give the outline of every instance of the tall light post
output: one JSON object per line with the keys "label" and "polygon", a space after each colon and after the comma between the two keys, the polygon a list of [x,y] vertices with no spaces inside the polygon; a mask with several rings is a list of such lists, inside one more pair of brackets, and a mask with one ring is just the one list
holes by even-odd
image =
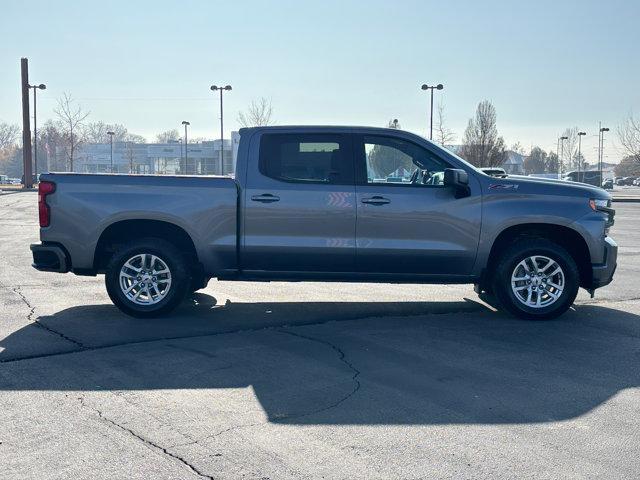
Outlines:
{"label": "tall light post", "polygon": [[599,127],[599,146],[598,167],[600,179],[600,185],[602,185],[603,179],[603,162],[604,154],[603,156],[604,146],[604,133],[609,131],[610,129],[606,127]]}
{"label": "tall light post", "polygon": [[188,147],[187,128],[190,124],[191,123],[187,121],[183,121],[181,122],[184,127],[184,145],[185,155],[184,172],[181,173],[187,173],[188,167],[188,150],[187,152]]}
{"label": "tall light post", "polygon": [[564,148],[564,141],[568,139],[568,136],[562,136],[558,139],[560,140],[561,150],[562,154],[558,157],[559,166],[558,167],[558,173],[561,180],[562,177],[562,173],[563,169],[562,168],[563,164]]}
{"label": "tall light post", "polygon": [[215,85],[213,85],[209,88],[213,91],[220,91],[220,150],[221,174],[224,175],[224,158],[223,154],[224,144],[223,139],[224,135],[223,130],[223,90],[230,91],[233,89],[229,84],[223,87],[219,87]]}
{"label": "tall light post", "polygon": [[38,178],[37,148],[37,117],[36,94],[37,89],[42,90],[46,89],[46,84],[40,84],[38,85],[29,85],[28,88],[33,89],[33,98],[34,120],[34,136],[33,140],[34,148],[33,146],[34,171],[34,175]]}
{"label": "tall light post", "polygon": [[105,133],[110,136],[110,171],[112,174],[114,170],[113,157],[113,137],[116,133],[112,131],[109,131]]}
{"label": "tall light post", "polygon": [[432,140],[433,128],[433,90],[435,89],[440,90],[444,89],[443,84],[438,84],[434,86],[430,86],[424,83],[421,87],[422,90],[429,90],[431,91],[430,100],[430,132],[429,139]]}
{"label": "tall light post", "polygon": [[586,135],[586,132],[578,132],[578,139],[579,143],[578,148],[578,172],[579,182],[580,180],[580,176],[582,163],[581,148],[581,138]]}

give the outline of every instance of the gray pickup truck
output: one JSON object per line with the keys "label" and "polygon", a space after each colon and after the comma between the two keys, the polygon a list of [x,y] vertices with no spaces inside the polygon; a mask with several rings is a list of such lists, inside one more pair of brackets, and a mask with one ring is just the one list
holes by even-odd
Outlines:
{"label": "gray pickup truck", "polygon": [[608,235],[615,215],[608,192],[580,183],[512,176],[497,178],[488,176],[449,151],[411,133],[391,128],[323,127],[255,127],[241,130],[235,178],[207,176],[164,176],[58,173],[42,174],[39,188],[40,243],[31,245],[35,269],[89,275],[104,273],[107,291],[114,304],[127,314],[142,317],[158,316],[176,307],[188,293],[205,287],[209,279],[252,281],[316,281],[474,284],[477,291],[516,316],[533,319],[553,318],[568,310],[581,286],[590,292],[611,282],[616,267],[617,245]]}

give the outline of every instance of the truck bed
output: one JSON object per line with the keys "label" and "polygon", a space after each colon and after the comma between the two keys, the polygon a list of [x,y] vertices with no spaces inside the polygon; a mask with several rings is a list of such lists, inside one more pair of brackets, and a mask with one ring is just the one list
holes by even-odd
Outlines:
{"label": "truck bed", "polygon": [[72,269],[77,272],[90,271],[94,269],[94,251],[102,233],[109,227],[119,222],[167,222],[182,228],[191,238],[204,264],[213,265],[220,270],[232,270],[236,269],[238,188],[235,180],[230,177],[208,176],[173,176],[106,174],[48,173],[41,175],[40,180],[55,182],[56,188],[55,193],[49,196],[48,201],[51,211],[51,223],[42,239],[49,243],[58,243],[64,246],[73,260]]}

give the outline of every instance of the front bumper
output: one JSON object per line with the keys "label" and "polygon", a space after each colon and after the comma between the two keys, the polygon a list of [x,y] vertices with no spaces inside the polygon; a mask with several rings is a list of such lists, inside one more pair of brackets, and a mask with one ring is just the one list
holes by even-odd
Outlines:
{"label": "front bumper", "polygon": [[32,266],[39,271],[43,271],[65,273],[70,270],[70,262],[68,261],[68,257],[65,251],[60,245],[52,244],[31,244],[30,248],[32,252],[33,260]]}
{"label": "front bumper", "polygon": [[605,237],[604,241],[605,243],[605,249],[604,262],[601,264],[592,264],[592,282],[591,289],[593,290],[607,285],[611,282],[617,266],[617,257],[618,247],[615,241],[609,237]]}

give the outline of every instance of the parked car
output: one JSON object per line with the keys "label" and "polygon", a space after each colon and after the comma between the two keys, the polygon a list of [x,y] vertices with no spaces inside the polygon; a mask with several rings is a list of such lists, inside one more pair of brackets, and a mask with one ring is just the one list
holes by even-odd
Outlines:
{"label": "parked car", "polygon": [[602,181],[602,172],[598,170],[583,170],[579,171],[570,171],[565,175],[564,180],[572,181],[577,182],[584,183],[596,186],[600,185]]}
{"label": "parked car", "polygon": [[609,179],[604,180],[602,184],[602,188],[610,190],[614,188],[614,186],[613,179],[609,178]]}
{"label": "parked car", "polygon": [[486,168],[480,168],[481,171],[486,174],[490,176],[501,178],[505,178],[508,176],[507,175],[506,171],[502,168],[493,167],[489,168],[488,167]]}
{"label": "parked car", "polygon": [[640,186],[640,177],[637,178],[636,177],[632,184],[635,186]]}
{"label": "parked car", "polygon": [[[415,135],[400,130],[357,127],[260,127],[241,129],[235,178],[57,173],[43,174],[39,187],[40,243],[31,245],[35,269],[89,275],[104,274],[107,291],[113,302],[126,314],[147,318],[170,312],[190,292],[203,288],[211,278],[240,281],[325,281],[475,284],[475,290],[511,313],[524,318],[543,319],[556,317],[571,307],[580,286],[591,292],[611,282],[617,261],[617,245],[608,235],[614,216],[610,194],[599,188],[577,183],[521,177],[491,178],[449,151]],[[414,171],[407,183],[386,182],[386,176],[401,163],[406,171]]]}
{"label": "parked car", "polygon": [[617,180],[616,185],[621,186],[629,186],[633,184],[633,177],[622,177]]}

